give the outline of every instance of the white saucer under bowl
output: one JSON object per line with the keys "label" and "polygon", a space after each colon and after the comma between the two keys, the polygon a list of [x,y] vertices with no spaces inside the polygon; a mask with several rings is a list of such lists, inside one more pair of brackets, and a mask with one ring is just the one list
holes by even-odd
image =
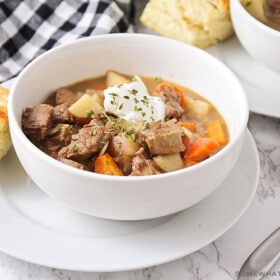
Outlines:
{"label": "white saucer under bowl", "polygon": [[80,271],[110,272],[137,269],[152,266],[173,260],[189,254],[212,242],[227,231],[232,225],[236,223],[248,207],[255,193],[259,177],[259,159],[255,144],[249,131],[239,159],[231,174],[217,190],[205,200],[193,207],[174,215],[156,219],[143,221],[129,222],[100,219],[78,213],[71,210],[51,199],[38,188],[25,173],[18,160],[14,151],[10,151],[0,163],[0,218],[2,226],[0,232],[0,251],[29,262],[51,267]]}

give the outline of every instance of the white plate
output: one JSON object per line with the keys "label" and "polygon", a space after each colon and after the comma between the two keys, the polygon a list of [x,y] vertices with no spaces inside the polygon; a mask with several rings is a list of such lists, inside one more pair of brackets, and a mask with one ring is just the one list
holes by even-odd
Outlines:
{"label": "white plate", "polygon": [[280,75],[254,60],[245,50],[240,44],[237,38],[235,37],[207,49],[207,51],[222,61],[235,73],[240,80],[247,95],[250,110],[253,112],[263,114],[268,116],[280,118]]}
{"label": "white plate", "polygon": [[240,157],[231,174],[215,193],[197,205],[179,213],[166,217],[146,221],[124,222],[100,219],[80,214],[69,209],[52,200],[46,195],[31,181],[22,168],[13,150],[0,162],[0,219],[1,223],[0,238],[0,250],[15,257],[34,263],[57,268],[81,271],[116,271],[136,269],[152,266],[173,260],[191,253],[212,242],[228,230],[241,216],[249,205],[255,193],[259,176],[259,159],[255,144],[250,133],[248,131],[245,144]]}

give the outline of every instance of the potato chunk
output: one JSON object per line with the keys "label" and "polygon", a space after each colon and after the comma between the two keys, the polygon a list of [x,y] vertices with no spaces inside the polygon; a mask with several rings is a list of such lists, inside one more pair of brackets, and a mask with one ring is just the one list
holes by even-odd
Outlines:
{"label": "potato chunk", "polygon": [[126,136],[125,134],[120,134],[115,136],[114,136],[110,142],[109,147],[108,149],[110,154],[115,157],[116,156],[122,156],[120,155],[126,156],[130,156],[135,155],[135,153],[139,150],[140,146],[139,143],[135,142],[130,136]]}
{"label": "potato chunk", "polygon": [[106,86],[109,87],[122,85],[122,84],[131,82],[132,81],[125,76],[113,71],[109,70],[107,73],[106,78]]}
{"label": "potato chunk", "polygon": [[92,96],[88,95],[89,94],[84,94],[73,104],[69,107],[69,111],[74,115],[77,117],[85,118],[90,116],[93,114],[98,114],[105,110],[104,109],[102,105],[103,99],[102,101],[102,97],[96,94]]}
{"label": "potato chunk", "polygon": [[199,100],[192,98],[186,98],[186,102],[187,110],[198,115],[199,116],[206,116],[209,112],[211,108],[211,105],[207,102]]}
{"label": "potato chunk", "polygon": [[183,168],[183,163],[181,158],[180,153],[173,153],[175,154],[159,155],[153,157],[153,159],[159,167],[163,170],[167,172],[178,170]]}

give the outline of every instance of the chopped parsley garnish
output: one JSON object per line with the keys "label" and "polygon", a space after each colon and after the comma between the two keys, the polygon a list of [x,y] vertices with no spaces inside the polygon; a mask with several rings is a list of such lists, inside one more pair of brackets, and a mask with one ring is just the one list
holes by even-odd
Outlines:
{"label": "chopped parsley garnish", "polygon": [[90,117],[94,115],[94,111],[93,110],[89,110],[89,112],[88,110],[86,114],[88,118],[89,117]]}
{"label": "chopped parsley garnish", "polygon": [[116,101],[117,100],[113,99],[110,101],[111,105],[116,105]]}
{"label": "chopped parsley garnish", "polygon": [[72,149],[73,152],[78,152],[79,149],[77,145],[75,143]]}
{"label": "chopped parsley garnish", "polygon": [[135,95],[139,92],[135,89],[131,89],[133,90],[129,90],[130,93],[134,95]]}
{"label": "chopped parsley garnish", "polygon": [[134,133],[130,130],[128,130],[128,132],[127,130],[125,135],[128,139],[129,138],[134,141],[136,140],[136,137]]}
{"label": "chopped parsley garnish", "polygon": [[135,112],[140,111],[142,111],[142,108],[140,107],[135,106],[134,109]]}
{"label": "chopped parsley garnish", "polygon": [[149,127],[149,126],[148,122],[145,122],[143,129],[144,130],[148,129]]}
{"label": "chopped parsley garnish", "polygon": [[149,101],[145,99],[143,100],[142,98],[141,102],[148,107],[149,105]]}
{"label": "chopped parsley garnish", "polygon": [[120,104],[118,109],[121,110],[123,107],[123,103]]}

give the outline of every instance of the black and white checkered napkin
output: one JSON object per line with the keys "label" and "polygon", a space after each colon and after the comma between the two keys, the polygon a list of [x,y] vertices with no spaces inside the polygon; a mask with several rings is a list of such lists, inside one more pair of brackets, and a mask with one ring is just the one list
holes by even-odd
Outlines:
{"label": "black and white checkered napkin", "polygon": [[45,51],[61,44],[72,41],[78,38],[101,34],[123,32],[129,32],[132,26],[132,7],[131,0],[30,0],[0,0],[0,83],[5,81],[15,76],[33,59]]}

